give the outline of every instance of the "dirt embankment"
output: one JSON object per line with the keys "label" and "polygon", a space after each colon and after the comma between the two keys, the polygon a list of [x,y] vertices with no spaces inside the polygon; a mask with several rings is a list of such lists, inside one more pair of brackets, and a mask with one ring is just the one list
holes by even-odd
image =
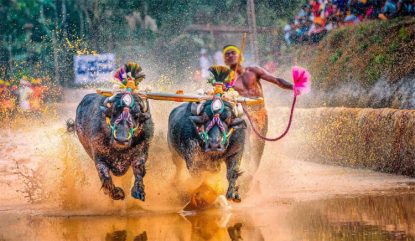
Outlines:
{"label": "dirt embankment", "polygon": [[302,159],[359,168],[367,168],[378,171],[411,176],[415,177],[415,110],[381,109],[331,108],[316,108],[314,109],[304,109],[297,111],[294,125],[289,137],[284,144],[283,150],[288,154]]}
{"label": "dirt embankment", "polygon": [[332,31],[317,45],[296,46],[288,50],[280,60],[280,75],[289,78],[289,68],[293,63],[307,67],[313,76],[313,91],[302,104],[308,107],[334,106],[409,109],[415,108],[415,59],[413,54],[415,50],[415,17],[399,18],[388,21],[371,21],[352,26],[340,28]]}
{"label": "dirt embankment", "polygon": [[[306,67],[312,74],[312,91],[308,96],[302,96],[298,106],[314,108],[298,110],[295,114],[293,127],[282,148],[288,154],[302,159],[353,167],[366,168],[378,171],[415,176],[415,86],[415,18],[399,18],[388,21],[372,21],[333,30],[317,45],[294,46],[286,52],[280,62],[280,76],[290,79],[290,66],[294,64]],[[268,106],[275,99],[284,100],[276,105],[288,106],[289,98],[272,89],[267,95]],[[280,113],[287,113],[285,109],[270,114],[281,119]],[[279,120],[271,123],[270,128],[278,129]]]}

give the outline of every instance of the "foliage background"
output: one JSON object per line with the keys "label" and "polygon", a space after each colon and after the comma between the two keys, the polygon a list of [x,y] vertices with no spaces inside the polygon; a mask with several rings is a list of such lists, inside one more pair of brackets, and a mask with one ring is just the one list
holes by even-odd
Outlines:
{"label": "foliage background", "polygon": [[[122,1],[112,0],[0,0],[0,15],[2,19],[0,23],[0,78],[19,78],[22,74],[34,76],[50,76],[53,82],[68,85],[72,84],[73,74],[73,54],[114,52],[119,63],[130,59],[148,64],[152,71],[185,78],[194,67],[201,47],[214,51],[229,42],[240,42],[241,34],[228,34],[214,35],[210,33],[184,32],[184,28],[192,24],[203,24],[241,26],[247,26],[247,1],[227,0],[195,0],[191,1],[181,0],[146,0],[142,1],[126,0]],[[291,17],[302,1],[297,0],[270,1],[256,1],[255,5],[257,26],[277,28],[286,19]],[[279,36],[259,35],[260,50],[266,54],[279,43]]]}

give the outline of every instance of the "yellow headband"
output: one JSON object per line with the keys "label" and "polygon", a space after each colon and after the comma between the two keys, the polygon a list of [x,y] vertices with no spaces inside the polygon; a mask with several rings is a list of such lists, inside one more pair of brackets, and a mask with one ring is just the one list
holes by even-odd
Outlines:
{"label": "yellow headband", "polygon": [[225,56],[226,52],[230,51],[234,51],[238,53],[240,57],[240,62],[241,64],[244,60],[244,58],[242,54],[240,49],[237,47],[232,45],[227,47],[223,50],[223,57],[225,60]]}

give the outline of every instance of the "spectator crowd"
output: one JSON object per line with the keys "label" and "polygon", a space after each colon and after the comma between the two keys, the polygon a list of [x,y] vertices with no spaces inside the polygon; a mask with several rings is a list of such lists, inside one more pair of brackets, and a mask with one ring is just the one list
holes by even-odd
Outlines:
{"label": "spectator crowd", "polygon": [[415,0],[310,0],[308,3],[303,5],[293,21],[287,24],[284,28],[284,38],[287,44],[290,45],[306,41],[317,42],[329,31],[340,26],[355,24],[368,19],[378,19],[385,20],[400,16],[415,16]]}

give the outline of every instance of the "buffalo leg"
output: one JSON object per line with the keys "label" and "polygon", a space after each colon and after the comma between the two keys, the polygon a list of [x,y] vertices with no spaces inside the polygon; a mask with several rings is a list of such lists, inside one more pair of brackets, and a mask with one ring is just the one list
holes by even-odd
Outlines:
{"label": "buffalo leg", "polygon": [[120,188],[115,186],[112,181],[108,166],[107,165],[102,159],[97,157],[95,161],[95,165],[98,172],[98,174],[102,184],[102,188],[104,189],[104,193],[110,195],[111,198],[115,200],[123,200],[125,197],[124,191]]}
{"label": "buffalo leg", "polygon": [[145,163],[147,157],[143,157],[141,158],[137,158],[132,161],[131,166],[132,166],[135,179],[133,189],[132,187],[131,193],[132,197],[133,197],[140,200],[145,201],[145,193],[143,179],[146,173]]}
{"label": "buffalo leg", "polygon": [[238,192],[239,187],[237,185],[236,187],[236,182],[241,173],[239,170],[240,163],[242,156],[243,155],[239,153],[227,158],[226,164],[227,168],[227,179],[229,184],[228,189],[226,195],[227,199],[232,200],[236,202],[240,202],[241,200],[240,196]]}

